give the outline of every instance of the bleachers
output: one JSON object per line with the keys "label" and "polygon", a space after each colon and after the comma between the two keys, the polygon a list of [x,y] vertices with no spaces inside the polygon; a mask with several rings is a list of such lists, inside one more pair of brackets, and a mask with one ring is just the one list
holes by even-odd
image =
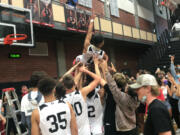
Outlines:
{"label": "bleachers", "polygon": [[152,72],[153,73],[156,71],[157,67],[158,67],[163,70],[167,71],[169,70],[170,60],[170,55],[175,55],[175,64],[180,64],[180,34],[173,37],[171,31],[166,29],[161,35],[158,39],[157,41],[158,41],[156,45],[152,47],[146,52],[145,53],[139,60],[139,69],[145,69]]}

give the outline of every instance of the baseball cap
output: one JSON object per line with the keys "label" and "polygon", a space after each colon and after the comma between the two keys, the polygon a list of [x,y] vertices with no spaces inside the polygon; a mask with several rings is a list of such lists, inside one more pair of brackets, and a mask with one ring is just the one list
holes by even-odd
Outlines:
{"label": "baseball cap", "polygon": [[136,83],[129,85],[132,89],[137,89],[144,86],[157,86],[158,85],[156,80],[154,76],[149,74],[142,74],[144,75],[140,75],[137,79]]}

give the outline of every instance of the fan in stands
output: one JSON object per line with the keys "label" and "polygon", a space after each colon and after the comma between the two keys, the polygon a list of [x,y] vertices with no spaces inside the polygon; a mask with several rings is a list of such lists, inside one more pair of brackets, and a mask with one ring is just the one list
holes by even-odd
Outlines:
{"label": "fan in stands", "polygon": [[27,37],[27,35],[25,34],[11,34],[7,35],[4,39],[4,45],[12,45],[13,43],[13,41],[21,40],[25,40]]}

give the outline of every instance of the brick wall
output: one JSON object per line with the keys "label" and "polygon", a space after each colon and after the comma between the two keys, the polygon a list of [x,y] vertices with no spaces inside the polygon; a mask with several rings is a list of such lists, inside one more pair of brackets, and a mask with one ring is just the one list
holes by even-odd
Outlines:
{"label": "brick wall", "polygon": [[139,21],[140,29],[141,29],[145,30],[149,32],[153,32],[154,26],[155,25],[151,22],[144,19],[140,17],[139,16]]}
{"label": "brick wall", "polygon": [[77,56],[81,54],[82,54],[83,49],[84,37],[80,40],[80,38],[71,38],[71,40],[63,40],[65,52],[66,66],[66,68],[67,70],[71,68],[72,66],[73,61],[76,57]]}
{"label": "brick wall", "polygon": [[[135,44],[131,43],[123,42],[121,41],[105,40],[105,44],[102,49],[106,52],[109,57],[109,62],[111,61],[110,56],[110,48],[113,48],[115,57],[117,70],[120,71],[120,70],[129,68],[134,76],[137,71],[137,62],[141,54],[144,53],[147,48],[139,47],[133,45]],[[84,39],[84,37],[82,37],[80,41],[78,38],[71,38],[71,40],[65,40],[63,41],[65,49],[65,57],[66,61],[67,69],[69,69],[72,67],[72,63],[75,57],[81,54],[82,54],[83,45]],[[124,62],[127,62],[127,65],[124,65]]]}
{"label": "brick wall", "polygon": [[[128,25],[135,27],[135,19],[134,15],[130,13],[123,10],[119,9],[119,13],[120,17],[117,17],[111,16],[112,21],[118,22],[123,24]],[[106,16],[105,15],[104,8],[104,3],[102,1],[98,0],[93,0],[92,3],[94,13],[102,17]],[[141,28],[150,32],[151,30],[152,32],[152,25],[153,27],[152,23],[144,19],[139,17],[140,28]],[[77,7],[83,9],[83,10],[87,10],[91,11],[92,9],[86,7],[80,6],[82,5],[77,5]],[[64,3],[68,0],[60,0],[60,2]]]}
{"label": "brick wall", "polygon": [[[145,52],[147,48],[140,47],[134,46],[135,44],[130,43],[126,43],[120,42],[125,46],[117,46],[117,44],[114,48],[115,57],[116,63],[116,67],[118,71],[121,71],[123,69],[130,69],[132,75],[135,75],[137,72],[137,64],[139,63],[137,63],[140,56]],[[126,47],[126,45],[131,45],[128,47]],[[127,66],[126,64],[127,62]]]}
{"label": "brick wall", "polygon": [[[30,77],[32,72],[38,70],[42,70],[48,73],[50,76],[55,77],[57,76],[57,70],[56,57],[56,53],[55,44],[52,42],[54,41],[48,41],[48,48],[49,56],[29,56],[29,49],[24,47],[18,47],[0,46],[0,59],[1,63],[0,70],[0,82],[13,82],[24,81],[29,80]],[[21,58],[19,59],[12,59],[8,58],[8,54],[10,53],[19,53],[21,54]]]}
{"label": "brick wall", "polygon": [[157,16],[157,25],[156,23],[158,30],[159,34],[160,34],[167,28],[168,28],[167,20],[166,20],[162,18]]}
{"label": "brick wall", "polygon": [[120,10],[119,8],[119,13],[120,17],[119,18],[117,17],[111,16],[113,21],[118,22],[123,24],[128,25],[135,27],[135,19],[134,15],[130,13],[123,10]]}

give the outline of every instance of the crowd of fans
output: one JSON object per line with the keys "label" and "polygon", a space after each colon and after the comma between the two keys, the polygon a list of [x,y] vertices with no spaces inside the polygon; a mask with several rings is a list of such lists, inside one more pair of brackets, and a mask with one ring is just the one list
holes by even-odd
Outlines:
{"label": "crowd of fans", "polygon": [[[149,135],[173,135],[178,132],[180,132],[180,122],[179,118],[180,106],[180,65],[174,66],[174,56],[171,55],[170,72],[166,73],[158,68],[154,74],[144,70],[139,70],[135,78],[130,76],[125,75],[121,72],[117,71],[114,65],[108,66],[109,61],[108,56],[102,49],[104,42],[102,35],[98,34],[93,35],[93,24],[95,16],[92,15],[88,31],[85,39],[83,53],[74,60],[72,68],[68,71],[60,78],[57,81],[44,72],[40,71],[33,72],[30,78],[30,86],[29,90],[24,86],[22,87],[21,114],[21,120],[24,126],[29,130],[29,134],[36,135],[48,135],[52,134],[73,135],[136,135],[140,134]],[[6,123],[6,119],[1,114],[0,117],[4,125]],[[177,128],[173,127],[176,122]]]}

